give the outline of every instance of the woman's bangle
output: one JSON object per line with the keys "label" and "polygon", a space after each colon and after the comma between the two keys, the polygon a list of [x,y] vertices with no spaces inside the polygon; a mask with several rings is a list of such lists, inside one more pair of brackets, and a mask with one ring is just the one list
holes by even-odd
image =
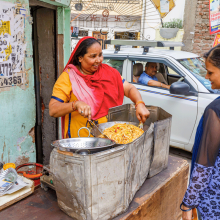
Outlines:
{"label": "woman's bangle", "polygon": [[192,210],[192,208],[190,208],[186,210],[182,209],[181,206],[182,208],[183,203],[180,204],[180,208],[183,212],[187,212]]}
{"label": "woman's bangle", "polygon": [[78,101],[76,100],[72,102],[72,110],[75,111],[76,111],[75,103]]}
{"label": "woman's bangle", "polygon": [[145,105],[146,104],[142,101],[138,101],[137,103],[136,101],[135,108],[137,108],[137,105],[141,103]]}
{"label": "woman's bangle", "polygon": [[161,82],[161,87],[163,88],[162,84],[163,85]]}

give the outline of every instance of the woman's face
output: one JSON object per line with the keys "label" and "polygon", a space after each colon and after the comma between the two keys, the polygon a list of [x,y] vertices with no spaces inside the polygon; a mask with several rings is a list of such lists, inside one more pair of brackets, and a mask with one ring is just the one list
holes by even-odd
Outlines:
{"label": "woman's face", "polygon": [[102,49],[100,44],[98,43],[94,43],[87,49],[87,53],[82,57],[82,56],[79,57],[79,61],[81,64],[81,69],[83,72],[83,73],[91,75],[92,74],[97,70],[99,66],[102,62],[103,60]]}
{"label": "woman's face", "polygon": [[206,67],[207,73],[205,77],[206,79],[210,80],[211,84],[211,88],[214,89],[220,89],[220,69],[215,66],[206,59],[205,63]]}

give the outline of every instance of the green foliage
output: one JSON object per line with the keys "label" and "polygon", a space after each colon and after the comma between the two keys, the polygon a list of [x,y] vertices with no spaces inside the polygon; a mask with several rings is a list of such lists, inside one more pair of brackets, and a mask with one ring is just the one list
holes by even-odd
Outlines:
{"label": "green foliage", "polygon": [[181,19],[174,19],[169,22],[164,22],[162,27],[165,28],[177,28],[182,29],[183,27],[183,23]]}

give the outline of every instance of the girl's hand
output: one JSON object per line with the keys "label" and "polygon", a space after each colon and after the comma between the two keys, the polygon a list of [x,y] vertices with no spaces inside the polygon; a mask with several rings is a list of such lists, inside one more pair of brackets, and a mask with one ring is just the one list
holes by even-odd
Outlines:
{"label": "girl's hand", "polygon": [[182,212],[182,220],[192,220],[192,210],[186,212]]}
{"label": "girl's hand", "polygon": [[75,104],[76,111],[77,109],[79,113],[79,114],[83,116],[85,118],[87,117],[89,122],[90,120],[91,122],[91,107],[87,104],[86,103],[81,101],[77,101]]}
{"label": "girl's hand", "polygon": [[[192,218],[192,210],[185,212],[182,211],[182,220],[191,220]],[[183,205],[182,206],[183,211],[184,210],[188,210],[189,208]]]}
{"label": "girl's hand", "polygon": [[137,105],[136,112],[136,116],[139,121],[143,123],[145,122],[150,115],[150,113],[143,103],[141,103]]}

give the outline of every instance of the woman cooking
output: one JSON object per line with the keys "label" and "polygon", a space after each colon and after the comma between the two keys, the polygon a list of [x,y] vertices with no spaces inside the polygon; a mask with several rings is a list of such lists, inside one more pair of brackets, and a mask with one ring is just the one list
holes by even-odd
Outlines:
{"label": "woman cooking", "polygon": [[[107,122],[106,116],[110,108],[122,105],[123,101],[124,95],[129,98],[135,103],[136,111],[136,115],[139,121],[144,123],[149,116],[149,111],[147,110],[139,92],[134,86],[123,79],[117,70],[105,64],[102,64],[103,58],[101,45],[94,37],[84,37],[79,41],[71,55],[69,60],[63,72],[55,83],[49,107],[50,116],[55,117],[62,117],[62,138],[69,138],[78,137],[77,133],[80,128],[85,126],[88,120],[93,120],[97,123],[103,123]],[[89,136],[86,130],[82,130],[80,134],[81,138]]]}

